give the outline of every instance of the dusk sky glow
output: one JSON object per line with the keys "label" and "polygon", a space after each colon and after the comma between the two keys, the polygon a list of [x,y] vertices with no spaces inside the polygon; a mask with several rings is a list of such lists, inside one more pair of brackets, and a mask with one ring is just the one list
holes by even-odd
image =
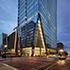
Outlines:
{"label": "dusk sky glow", "polygon": [[65,50],[70,51],[70,0],[57,0],[58,5],[57,10],[57,37],[59,41],[64,43],[65,47],[64,46]]}
{"label": "dusk sky glow", "polygon": [[[65,47],[66,52],[67,51],[70,51],[70,0],[57,0],[57,37],[59,41],[64,43]],[[18,12],[18,2],[17,1],[19,0],[0,0],[0,35],[2,32],[10,34],[13,30],[13,28],[17,26],[17,18],[18,14],[17,16]]]}

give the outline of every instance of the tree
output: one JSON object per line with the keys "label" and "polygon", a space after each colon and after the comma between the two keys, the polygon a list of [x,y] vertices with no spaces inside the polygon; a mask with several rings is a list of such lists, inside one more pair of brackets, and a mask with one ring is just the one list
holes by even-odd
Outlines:
{"label": "tree", "polygon": [[60,49],[64,49],[64,44],[60,42],[58,43],[57,44],[57,49],[59,50]]}
{"label": "tree", "polygon": [[68,54],[65,50],[64,52],[65,56],[68,56]]}
{"label": "tree", "polygon": [[57,54],[61,48],[62,49],[64,50],[64,44],[60,42],[58,42],[57,45],[56,50],[57,48]]}

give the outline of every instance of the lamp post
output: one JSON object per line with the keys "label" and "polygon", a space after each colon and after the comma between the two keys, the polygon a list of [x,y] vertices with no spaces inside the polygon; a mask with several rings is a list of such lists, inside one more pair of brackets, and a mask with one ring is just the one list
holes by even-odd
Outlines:
{"label": "lamp post", "polygon": [[7,45],[4,45],[5,57],[6,59],[6,51]]}

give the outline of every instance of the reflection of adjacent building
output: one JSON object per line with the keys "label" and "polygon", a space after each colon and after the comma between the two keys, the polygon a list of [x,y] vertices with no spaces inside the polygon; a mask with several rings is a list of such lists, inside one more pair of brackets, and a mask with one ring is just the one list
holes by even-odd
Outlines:
{"label": "reflection of adjacent building", "polygon": [[41,0],[18,0],[18,30],[19,46],[19,50],[21,51],[21,55],[30,56],[37,56],[44,55],[48,54],[46,53],[48,48],[46,44],[50,44],[52,48],[53,47],[57,46],[56,45],[57,39],[57,0],[43,0],[45,1]]}
{"label": "reflection of adjacent building", "polygon": [[15,56],[16,55],[17,43],[18,45],[17,40],[17,36],[16,32],[11,33],[8,37],[8,53],[10,53],[10,55]]}

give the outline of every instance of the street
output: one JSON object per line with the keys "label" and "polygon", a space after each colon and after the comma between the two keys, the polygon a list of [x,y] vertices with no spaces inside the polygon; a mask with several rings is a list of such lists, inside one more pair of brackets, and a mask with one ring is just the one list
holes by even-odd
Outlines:
{"label": "street", "polygon": [[[70,70],[69,68],[70,68],[70,57],[67,58],[66,60],[57,60],[56,58],[47,58],[47,57],[15,57],[15,58],[7,58],[6,60],[0,61],[0,70],[7,70],[7,69],[4,68],[4,69],[1,69],[1,66],[4,65],[2,68],[6,66],[13,68],[13,69],[10,69],[10,70]],[[9,65],[9,66],[8,65]],[[9,69],[8,70],[9,70]]]}

